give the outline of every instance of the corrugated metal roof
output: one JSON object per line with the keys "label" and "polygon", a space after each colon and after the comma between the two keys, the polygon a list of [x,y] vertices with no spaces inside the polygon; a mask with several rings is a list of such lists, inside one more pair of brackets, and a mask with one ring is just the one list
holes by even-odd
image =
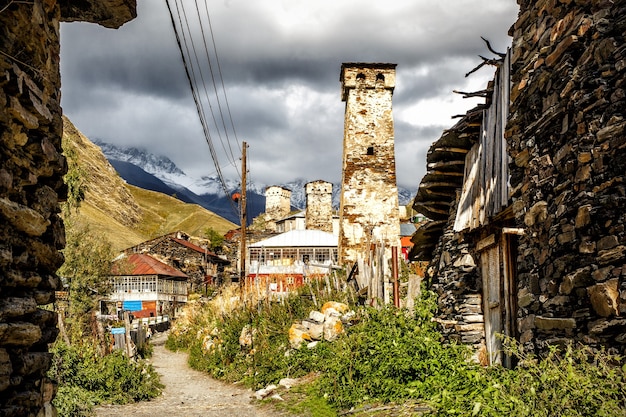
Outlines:
{"label": "corrugated metal roof", "polygon": [[131,275],[135,276],[148,275],[157,275],[181,278],[188,278],[188,276],[182,272],[148,255],[144,254],[134,253],[127,258],[123,258],[116,261],[113,266],[112,271],[112,275]]}
{"label": "corrugated metal roof", "polygon": [[407,236],[412,236],[416,231],[416,229],[415,224],[411,223],[401,223],[400,226],[400,234],[402,237]]}
{"label": "corrugated metal roof", "polygon": [[293,230],[252,244],[248,247],[338,247],[338,237],[330,233],[317,230]]}

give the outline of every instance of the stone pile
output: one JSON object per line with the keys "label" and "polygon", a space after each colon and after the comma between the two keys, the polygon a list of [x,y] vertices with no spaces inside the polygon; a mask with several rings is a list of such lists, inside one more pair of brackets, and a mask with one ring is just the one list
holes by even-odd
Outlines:
{"label": "stone pile", "polygon": [[300,348],[304,342],[309,348],[313,348],[318,342],[323,340],[332,342],[340,335],[344,332],[344,325],[349,324],[355,313],[352,311],[348,311],[349,307],[343,303],[329,301],[322,306],[321,311],[311,311],[308,318],[292,325],[288,332],[290,346],[295,349]]}
{"label": "stone pile", "polygon": [[520,17],[511,29],[513,37],[511,95],[511,112],[506,134],[511,158],[511,192],[518,225],[527,229],[519,241],[518,272],[518,329],[521,340],[528,348],[540,349],[547,343],[557,343],[572,339],[594,346],[609,346],[623,353],[626,349],[626,140],[624,112],[626,108],[626,2],[601,0],[592,1],[550,0],[536,1],[519,0]]}

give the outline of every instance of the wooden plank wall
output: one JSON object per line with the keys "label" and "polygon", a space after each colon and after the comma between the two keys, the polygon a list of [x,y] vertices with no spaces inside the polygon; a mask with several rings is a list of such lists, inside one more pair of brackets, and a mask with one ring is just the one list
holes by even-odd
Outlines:
{"label": "wooden plank wall", "polygon": [[489,219],[499,213],[509,202],[508,170],[509,158],[504,133],[508,117],[510,98],[510,49],[496,73],[493,93],[490,107],[483,112],[483,117],[480,141],[474,145],[466,157],[465,174],[463,186],[454,227],[455,231],[471,230],[489,223]]}

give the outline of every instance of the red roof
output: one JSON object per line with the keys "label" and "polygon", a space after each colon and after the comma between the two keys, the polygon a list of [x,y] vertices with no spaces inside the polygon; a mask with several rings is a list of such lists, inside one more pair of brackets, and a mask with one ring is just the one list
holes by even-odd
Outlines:
{"label": "red roof", "polygon": [[[148,255],[144,254],[135,253],[126,258],[115,262],[112,268],[113,275],[131,275],[135,276],[148,275],[157,275],[181,278],[188,278],[188,276],[182,272]],[[121,273],[120,268],[125,271]]]}

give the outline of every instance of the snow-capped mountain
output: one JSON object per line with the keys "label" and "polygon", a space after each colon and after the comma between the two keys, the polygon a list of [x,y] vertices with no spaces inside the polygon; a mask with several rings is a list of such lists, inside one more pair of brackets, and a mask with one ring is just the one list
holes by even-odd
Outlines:
{"label": "snow-capped mountain", "polygon": [[[233,209],[231,202],[224,192],[222,185],[217,177],[205,176],[198,178],[193,178],[184,173],[175,163],[165,156],[155,155],[145,150],[132,147],[123,147],[103,142],[99,140],[94,140],[123,179],[135,186],[176,196],[183,201],[198,204],[238,224],[237,214]],[[248,214],[250,220],[265,211],[265,189],[267,185],[247,183]],[[304,209],[306,205],[305,184],[311,180],[299,179],[283,184],[267,184],[282,186],[292,191],[291,204],[294,209]],[[413,196],[410,190],[399,188],[399,204],[404,205],[409,204]],[[339,208],[340,187],[337,183],[333,185],[333,207]],[[226,180],[226,187],[230,194],[240,189],[239,183]]]}

